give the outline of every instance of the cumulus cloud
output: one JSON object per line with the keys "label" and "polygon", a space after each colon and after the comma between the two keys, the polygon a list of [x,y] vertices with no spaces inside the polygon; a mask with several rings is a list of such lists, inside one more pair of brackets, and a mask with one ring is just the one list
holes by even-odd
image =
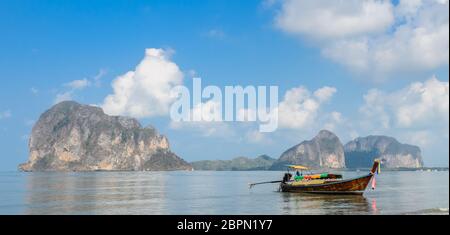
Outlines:
{"label": "cumulus cloud", "polygon": [[172,120],[170,123],[170,128],[178,130],[187,130],[205,137],[213,137],[230,138],[236,135],[235,129],[238,126],[231,123],[223,121],[222,112],[222,104],[216,101],[212,100],[207,100],[209,101],[202,102],[196,105],[189,110],[189,116],[188,120],[180,121],[176,121]]}
{"label": "cumulus cloud", "polygon": [[[184,121],[180,122],[172,121],[170,126],[174,129],[187,129],[194,130],[204,136],[220,136],[225,137],[236,136],[236,133],[246,133],[245,138],[248,142],[255,143],[270,143],[270,134],[260,132],[257,127],[258,122],[257,118],[258,114],[269,112],[266,110],[259,111],[251,108],[243,108],[236,111],[236,119],[241,121],[229,122],[223,122],[222,105],[213,100],[209,100],[197,105],[191,109],[189,113],[190,117],[189,120],[198,120],[196,121]],[[288,90],[285,94],[283,99],[273,111],[278,113],[278,128],[288,130],[309,129],[312,125],[317,126],[322,125],[317,120],[319,114],[323,114],[336,122],[340,121],[340,113],[335,112],[331,114],[320,113],[322,105],[329,101],[336,92],[336,88],[326,86],[311,92],[306,88],[302,86]]]}
{"label": "cumulus cloud", "polygon": [[448,124],[449,112],[449,83],[440,81],[435,78],[433,78],[423,83],[419,82],[412,84],[406,89],[397,94],[394,95],[399,102],[398,110],[396,114],[396,120],[399,125],[403,127],[408,127],[422,123],[432,121],[446,121]]}
{"label": "cumulus cloud", "polygon": [[389,135],[396,137],[399,141],[419,146],[422,150],[426,164],[437,164],[444,165],[448,164],[448,146],[449,136],[448,132],[449,124],[449,81],[440,81],[435,76],[423,82],[414,82],[401,89],[389,92],[377,89],[373,89],[366,93],[364,97],[364,103],[360,109],[360,116],[354,121],[357,125],[358,131],[364,135],[375,134]]}
{"label": "cumulus cloud", "polygon": [[66,87],[73,89],[83,89],[91,85],[90,80],[89,82],[87,78],[83,78],[85,79],[75,80],[65,84]]}
{"label": "cumulus cloud", "polygon": [[320,109],[321,105],[329,100],[333,96],[336,91],[336,89],[332,87],[324,87],[319,89],[312,93],[308,89],[304,87],[300,86],[300,87],[290,89],[285,93],[284,98],[279,104],[278,112],[279,112],[279,128],[300,129],[310,125],[314,122]]}
{"label": "cumulus cloud", "polygon": [[435,76],[424,82],[415,82],[400,90],[389,93],[374,89],[369,91],[364,97],[365,102],[360,111],[364,116],[365,126],[370,125],[378,126],[387,129],[392,127],[405,128],[416,128],[448,125],[449,119],[449,83],[444,81],[439,81]]}
{"label": "cumulus cloud", "polygon": [[115,79],[112,84],[113,90],[113,94],[108,95],[101,106],[109,115],[128,115],[139,118],[158,116],[163,116],[169,113],[170,104],[177,98],[171,94],[171,89],[176,86],[181,85],[183,80],[183,74],[177,65],[170,60],[171,51],[160,49],[151,48],[146,50],[144,59],[139,63],[135,69],[124,74]]}
{"label": "cumulus cloud", "polygon": [[316,97],[317,98],[319,102],[325,102],[329,100],[336,92],[337,91],[336,88],[332,87],[331,87],[326,86],[319,89],[314,92],[314,97]]}
{"label": "cumulus cloud", "polygon": [[282,6],[281,12],[276,19],[276,25],[282,29],[289,33],[308,36],[317,39],[343,38],[351,36],[355,36],[385,31],[394,21],[393,8],[389,1],[364,0],[366,1],[355,0],[342,1],[316,0],[285,0]]}
{"label": "cumulus cloud", "polygon": [[369,0],[330,1],[322,0],[284,0],[280,11],[275,20],[277,27],[286,32],[300,37],[313,39],[321,49],[323,55],[357,73],[371,73],[375,79],[395,72],[418,71],[430,70],[445,65],[449,64],[449,5],[448,0],[402,0],[395,6],[391,1]]}

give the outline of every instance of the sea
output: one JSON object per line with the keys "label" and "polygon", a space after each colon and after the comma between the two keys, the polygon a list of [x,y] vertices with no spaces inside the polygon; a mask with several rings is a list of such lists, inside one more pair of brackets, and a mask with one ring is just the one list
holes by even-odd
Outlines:
{"label": "sea", "polygon": [[[385,171],[376,176],[376,186],[374,190],[369,186],[363,196],[349,195],[322,195],[287,193],[278,192],[278,184],[259,185],[249,189],[249,183],[277,180],[282,178],[284,172],[270,171],[235,171],[231,172],[209,171],[195,171],[191,172],[128,172],[40,173],[0,172],[0,214],[7,215],[140,215],[323,215],[352,215],[357,214],[370,215],[393,214],[449,214],[449,171]],[[345,179],[368,174],[365,171],[332,172],[343,174]]]}

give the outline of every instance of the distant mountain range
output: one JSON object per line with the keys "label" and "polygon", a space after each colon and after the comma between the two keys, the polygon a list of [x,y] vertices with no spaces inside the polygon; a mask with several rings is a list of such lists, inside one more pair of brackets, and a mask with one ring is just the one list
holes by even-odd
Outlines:
{"label": "distant mountain range", "polygon": [[263,155],[253,159],[246,157],[238,157],[231,160],[209,160],[192,162],[191,164],[195,170],[219,171],[245,171],[264,170],[268,170],[273,165],[276,160],[266,155]]}
{"label": "distant mountain range", "polygon": [[257,169],[284,170],[288,164],[294,164],[301,165],[313,168],[332,168],[336,169],[349,168],[369,168],[375,159],[381,159],[383,167],[392,169],[419,168],[423,167],[423,163],[420,148],[416,146],[399,143],[396,139],[386,136],[375,136],[361,137],[349,142],[344,146],[335,134],[326,130],[321,130],[313,139],[305,141],[288,149],[277,160],[270,158],[262,163],[260,157],[255,159],[246,158],[242,157],[227,161],[215,160],[217,161],[201,161],[192,163],[195,170],[242,170]]}
{"label": "distant mountain range", "polygon": [[305,141],[288,149],[277,160],[265,155],[256,158],[240,157],[229,160],[214,160],[198,161],[191,164],[183,160],[170,150],[168,139],[151,126],[144,127],[136,120],[132,118],[106,115],[101,108],[79,104],[71,101],[66,101],[58,104],[42,114],[32,131],[29,143],[29,160],[25,163],[18,166],[21,171],[155,171],[178,170],[219,170],[224,171],[241,170],[278,170],[285,169],[285,164],[297,164],[315,168],[366,168],[370,166],[375,158],[381,159],[385,168],[417,168],[424,167],[420,147],[399,143],[395,138],[384,136],[370,136],[357,138],[344,146],[335,134],[327,130],[320,131],[313,139]]}
{"label": "distant mountain range", "polygon": [[370,167],[375,159],[381,159],[382,163],[385,168],[418,168],[423,167],[423,162],[420,148],[416,146],[399,143],[395,138],[386,136],[375,136],[359,137],[343,146],[338,137],[333,133],[326,130],[322,130],[311,140],[303,142],[289,149],[281,155],[278,161],[270,169],[280,169],[287,164],[296,164],[303,165],[315,168],[365,168]]}

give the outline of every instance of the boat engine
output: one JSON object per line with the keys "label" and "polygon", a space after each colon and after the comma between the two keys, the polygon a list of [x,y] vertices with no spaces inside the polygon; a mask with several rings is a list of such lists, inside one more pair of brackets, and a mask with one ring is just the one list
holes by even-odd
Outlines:
{"label": "boat engine", "polygon": [[287,182],[291,179],[292,175],[293,174],[287,173],[285,173],[283,178],[282,183],[286,183]]}

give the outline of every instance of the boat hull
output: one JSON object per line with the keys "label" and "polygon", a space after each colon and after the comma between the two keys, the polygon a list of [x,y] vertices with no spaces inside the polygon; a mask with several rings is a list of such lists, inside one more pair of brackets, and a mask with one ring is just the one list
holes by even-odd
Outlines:
{"label": "boat hull", "polygon": [[374,174],[370,174],[365,176],[357,178],[347,180],[343,180],[332,182],[320,184],[304,185],[294,185],[290,183],[281,183],[280,186],[282,192],[303,193],[309,193],[332,194],[359,194],[359,195],[363,194]]}

